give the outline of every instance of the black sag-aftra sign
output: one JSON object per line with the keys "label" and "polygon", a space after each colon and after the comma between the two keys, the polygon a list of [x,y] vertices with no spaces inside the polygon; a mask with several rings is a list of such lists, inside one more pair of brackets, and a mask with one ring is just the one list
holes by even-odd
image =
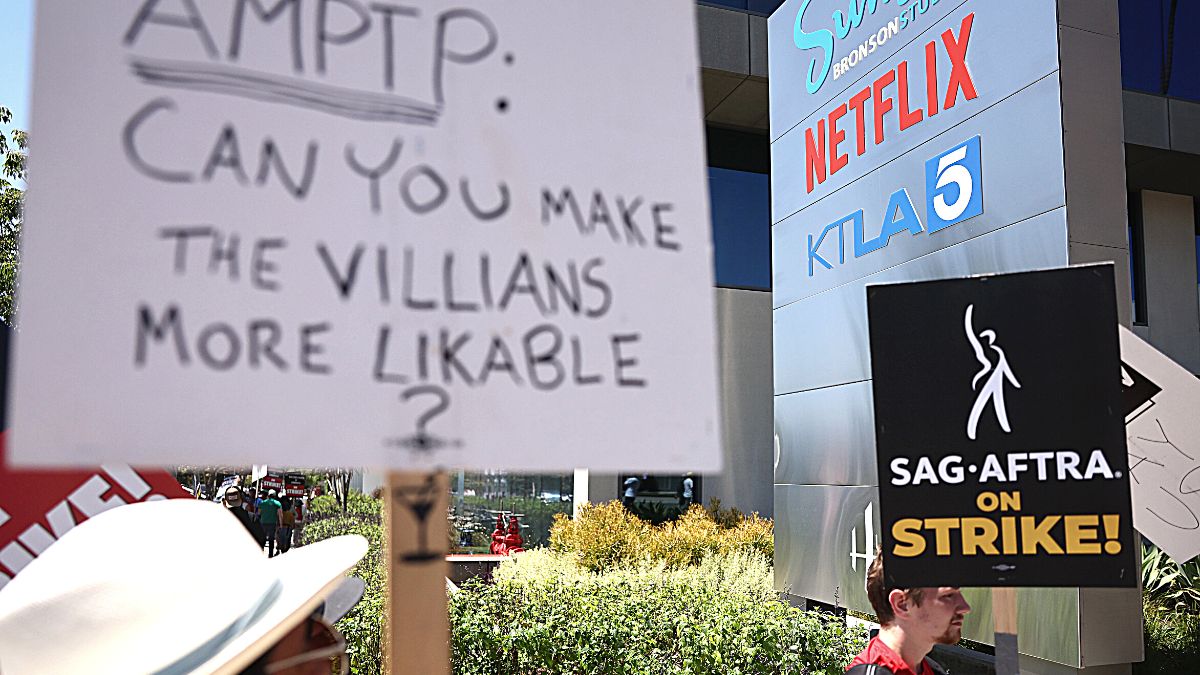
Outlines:
{"label": "black sag-aftra sign", "polygon": [[1124,422],[1113,270],[1109,264],[1037,272],[867,287],[884,560],[888,584],[899,586],[1046,586],[1133,587],[1137,579]]}

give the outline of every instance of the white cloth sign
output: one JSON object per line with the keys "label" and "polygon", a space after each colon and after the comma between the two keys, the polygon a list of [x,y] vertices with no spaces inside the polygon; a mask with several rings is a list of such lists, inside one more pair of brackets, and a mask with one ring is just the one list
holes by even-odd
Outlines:
{"label": "white cloth sign", "polygon": [[27,216],[15,385],[12,461],[27,464],[239,464],[256,460],[291,466],[494,467],[515,469],[714,470],[719,466],[711,249],[693,2],[368,2],[364,0],[54,0],[38,4],[32,130],[35,147]]}
{"label": "white cloth sign", "polygon": [[211,500],[215,502],[221,502],[224,498],[226,490],[232,486],[237,486],[240,482],[240,476],[227,476],[222,482],[212,497]]}
{"label": "white cloth sign", "polygon": [[1200,553],[1200,415],[1200,380],[1123,326],[1120,331],[1123,393],[1126,405],[1126,427],[1135,527],[1176,561],[1183,563]]}

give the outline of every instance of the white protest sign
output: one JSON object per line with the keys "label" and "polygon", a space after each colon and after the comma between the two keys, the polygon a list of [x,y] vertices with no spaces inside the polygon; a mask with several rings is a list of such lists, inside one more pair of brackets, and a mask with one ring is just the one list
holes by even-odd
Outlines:
{"label": "white protest sign", "polygon": [[1120,328],[1123,394],[1126,411],[1126,428],[1135,528],[1181,564],[1200,553],[1200,415],[1200,379],[1165,356],[1125,327]]}
{"label": "white protest sign", "polygon": [[222,482],[212,497],[212,501],[217,502],[222,501],[225,495],[225,492],[229,487],[238,485],[240,481],[240,476],[227,476]]}
{"label": "white protest sign", "polygon": [[693,1],[538,2],[310,0],[51,0],[37,5],[32,136],[35,145],[25,241],[15,385],[12,460],[24,464],[173,463],[387,466],[398,468],[466,466],[567,470],[574,467],[715,470],[719,464],[710,236]]}

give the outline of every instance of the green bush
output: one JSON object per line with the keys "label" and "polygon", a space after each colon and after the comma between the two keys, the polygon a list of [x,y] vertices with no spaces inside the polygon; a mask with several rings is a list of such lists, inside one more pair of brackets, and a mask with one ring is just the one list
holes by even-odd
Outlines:
{"label": "green bush", "polygon": [[492,586],[471,583],[450,599],[453,662],[456,673],[541,674],[570,672],[603,675],[622,673],[656,674],[759,673],[838,673],[865,644],[865,635],[845,628],[841,622],[779,603],[771,589],[771,566],[763,556],[747,552],[718,554],[705,558],[699,565],[671,570],[663,560],[599,574],[579,569],[572,554],[532,551],[501,564]]}
{"label": "green bush", "polygon": [[1142,663],[1134,664],[1134,672],[1143,675],[1190,672],[1200,660],[1200,559],[1178,564],[1151,543],[1143,546],[1142,568],[1145,659]]}
{"label": "green bush", "polygon": [[678,518],[684,514],[684,509],[677,504],[646,501],[636,501],[628,508],[639,518],[653,525],[659,525]]}
{"label": "green bush", "polygon": [[1148,543],[1143,545],[1142,579],[1145,598],[1161,607],[1182,612],[1200,613],[1200,558],[1181,564],[1176,562],[1155,546]]}
{"label": "green bush", "polygon": [[1145,661],[1133,665],[1135,675],[1168,674],[1193,672],[1200,659],[1200,615],[1187,611],[1180,611],[1164,607],[1148,599],[1144,604],[1145,632]]}
{"label": "green bush", "polygon": [[[374,515],[362,512],[371,510],[367,502],[358,499],[359,512],[345,515],[325,515],[307,525],[303,531],[303,543],[307,544],[345,534],[358,534],[364,536],[369,544],[368,552],[348,574],[364,579],[365,587],[364,596],[356,606],[335,625],[346,638],[351,675],[382,675],[383,636],[387,591],[383,562],[384,538],[377,506]],[[324,499],[324,495],[312,501]],[[371,502],[379,502],[368,497]]]}
{"label": "green bush", "polygon": [[[618,504],[599,508],[578,522],[590,526],[607,524],[621,536],[644,531],[659,542],[660,555],[610,558],[601,574],[581,568],[577,551],[532,550],[501,564],[492,586],[471,582],[449,599],[454,673],[528,675],[558,673],[594,674],[839,673],[865,642],[865,636],[821,615],[804,612],[779,602],[772,590],[771,561],[748,542],[770,531],[770,521],[750,518],[730,529],[721,528],[697,506],[679,522],[656,529],[629,514]],[[370,543],[368,555],[350,572],[367,583],[364,598],[337,625],[345,636],[353,675],[382,675],[386,588],[383,566],[383,538],[378,500],[352,498],[347,514],[326,509],[304,529],[305,544],[348,533],[362,534]]]}
{"label": "green bush", "polygon": [[696,504],[678,519],[657,525],[653,525],[632,514],[617,501],[604,504],[584,506],[575,520],[557,515],[550,534],[550,546],[554,551],[574,553],[579,565],[590,571],[602,571],[646,561],[663,561],[671,569],[697,564],[707,556],[720,553],[754,552],[771,561],[774,551],[773,523],[754,514],[735,518],[725,513],[729,528],[719,524],[708,510]]}
{"label": "green bush", "polygon": [[[382,501],[360,492],[350,492],[347,498],[347,504],[345,514],[374,516],[379,517],[382,511]],[[336,498],[329,493],[310,499],[308,505],[308,515],[312,519],[344,515]]]}

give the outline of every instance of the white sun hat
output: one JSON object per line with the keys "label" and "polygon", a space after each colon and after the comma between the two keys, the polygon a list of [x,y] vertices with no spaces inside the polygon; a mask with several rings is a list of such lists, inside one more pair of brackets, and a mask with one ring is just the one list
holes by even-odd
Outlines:
{"label": "white sun hat", "polygon": [[121,506],[101,514],[73,528],[0,589],[0,674],[15,675],[85,673],[131,675],[235,674],[241,672],[320,606],[325,596],[337,589],[344,573],[367,552],[367,540],[357,535],[333,537],[268,559],[240,522],[221,505],[203,501],[176,499]]}

